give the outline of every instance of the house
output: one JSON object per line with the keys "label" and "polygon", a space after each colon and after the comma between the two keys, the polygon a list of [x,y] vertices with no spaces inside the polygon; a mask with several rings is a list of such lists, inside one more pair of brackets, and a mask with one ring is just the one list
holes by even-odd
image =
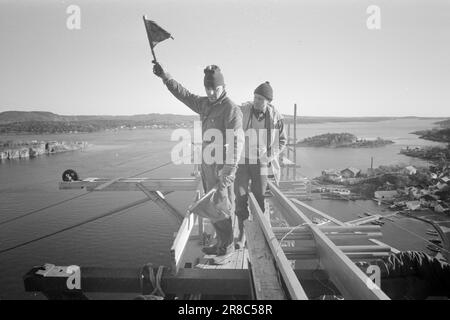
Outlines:
{"label": "house", "polygon": [[449,180],[448,176],[442,176],[444,177],[440,177],[438,182],[435,186],[437,187],[437,189],[441,190],[449,185],[450,185],[450,178]]}
{"label": "house", "polygon": [[348,167],[340,172],[342,176],[342,177],[347,178],[355,178],[359,176],[361,172],[361,170],[352,167]]}
{"label": "house", "polygon": [[408,174],[409,175],[413,175],[417,173],[417,169],[413,166],[408,166],[404,168],[404,173]]}
{"label": "house", "polygon": [[322,176],[334,176],[336,177],[341,176],[340,172],[338,170],[334,169],[327,169],[322,171]]}
{"label": "house", "polygon": [[405,203],[408,210],[412,210],[412,211],[420,209],[420,202],[418,201],[408,201]]}
{"label": "house", "polygon": [[343,188],[333,188],[329,191],[332,193],[342,195],[350,195],[351,193],[351,191],[347,189]]}
{"label": "house", "polygon": [[393,200],[397,195],[398,197],[398,192],[395,190],[390,190],[388,191],[375,191],[375,198],[378,200],[387,200],[385,201]]}
{"label": "house", "polygon": [[440,178],[439,181],[440,182],[445,184],[449,184],[450,180],[450,178],[448,176],[444,176]]}
{"label": "house", "polygon": [[342,176],[339,171],[338,171],[334,169],[328,169],[322,171],[322,176],[333,181],[342,181]]}

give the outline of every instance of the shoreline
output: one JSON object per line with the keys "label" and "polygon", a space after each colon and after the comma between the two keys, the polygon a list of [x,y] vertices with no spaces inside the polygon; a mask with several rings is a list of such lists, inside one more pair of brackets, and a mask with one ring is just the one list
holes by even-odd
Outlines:
{"label": "shoreline", "polygon": [[[443,216],[439,215],[434,212],[431,212],[427,210],[423,210],[415,212],[413,211],[405,213],[406,212],[398,212],[403,216],[421,221],[430,224],[438,233],[442,241],[442,248],[445,249],[440,252],[443,257],[448,261],[450,261],[450,232],[445,232],[441,227],[439,223],[440,222],[444,223],[448,222],[450,225],[450,217]],[[446,218],[448,219],[441,219]],[[432,218],[435,217],[435,219]]]}
{"label": "shoreline", "polygon": [[20,141],[15,143],[13,142],[4,142],[2,147],[0,149],[0,162],[10,160],[16,160],[34,158],[38,157],[42,155],[47,155],[66,152],[73,151],[82,150],[88,147],[88,143],[85,141],[78,141],[72,142],[60,141],[62,142],[54,141]]}

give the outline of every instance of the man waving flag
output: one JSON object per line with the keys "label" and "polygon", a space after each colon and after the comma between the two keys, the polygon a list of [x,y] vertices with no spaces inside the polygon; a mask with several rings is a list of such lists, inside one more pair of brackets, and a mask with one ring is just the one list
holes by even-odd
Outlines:
{"label": "man waving flag", "polygon": [[148,20],[146,16],[144,14],[143,18],[148,38],[153,57],[155,62],[157,61],[155,56],[154,49],[154,48],[158,43],[163,41],[169,38],[173,38],[170,33],[166,31],[153,21],[152,20]]}

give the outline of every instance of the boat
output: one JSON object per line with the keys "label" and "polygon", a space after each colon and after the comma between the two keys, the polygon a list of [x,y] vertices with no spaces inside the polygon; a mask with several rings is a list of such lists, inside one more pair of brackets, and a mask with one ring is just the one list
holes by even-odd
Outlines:
{"label": "boat", "polygon": [[432,245],[430,244],[426,246],[427,249],[433,252],[440,252],[441,250],[438,246]]}
{"label": "boat", "polygon": [[429,241],[435,244],[440,246],[442,243],[443,242],[439,239],[429,239]]}
{"label": "boat", "polygon": [[426,234],[431,235],[438,235],[438,232],[434,230],[428,229],[426,232]]}

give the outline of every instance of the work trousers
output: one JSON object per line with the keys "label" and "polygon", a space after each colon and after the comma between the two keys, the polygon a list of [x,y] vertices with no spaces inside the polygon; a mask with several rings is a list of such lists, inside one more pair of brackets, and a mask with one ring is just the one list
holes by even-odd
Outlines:
{"label": "work trousers", "polygon": [[258,163],[256,164],[249,164],[247,159],[245,159],[245,164],[239,164],[236,174],[236,177],[234,185],[234,189],[236,201],[236,216],[237,214],[240,230],[244,220],[245,220],[249,217],[248,202],[249,185],[251,180],[250,190],[254,195],[263,213],[265,209],[264,196],[267,187],[268,179],[267,174],[261,174],[262,165]]}

